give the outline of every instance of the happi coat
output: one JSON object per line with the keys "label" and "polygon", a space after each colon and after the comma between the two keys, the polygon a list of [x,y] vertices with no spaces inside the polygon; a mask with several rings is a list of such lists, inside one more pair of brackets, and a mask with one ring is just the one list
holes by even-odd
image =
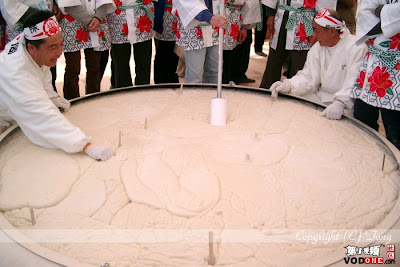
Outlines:
{"label": "happi coat", "polygon": [[[364,0],[361,4],[358,16],[356,36],[357,36],[357,43],[361,44],[366,41],[368,45],[368,51],[363,61],[351,94],[353,98],[360,99],[366,103],[373,106],[393,110],[400,110],[400,2],[397,0]],[[379,22],[381,22],[382,33],[371,36],[366,34]],[[380,5],[384,5],[381,11],[381,19],[374,15],[374,9]]]}
{"label": "happi coat", "polygon": [[75,19],[65,11],[65,7],[71,7],[83,5],[87,10],[90,15],[94,14],[96,9],[103,5],[107,5],[107,13],[113,12],[115,9],[115,5],[113,0],[55,0],[63,14],[63,17],[59,23],[63,33],[64,41],[64,52],[74,52],[83,49],[92,48],[96,51],[103,51],[109,49],[111,46],[108,25],[105,19],[101,22],[99,32],[90,32],[85,25]]}
{"label": "happi coat", "polygon": [[154,17],[154,8],[152,0],[114,0],[117,8],[113,13],[108,14],[107,19],[109,24],[111,35],[111,43],[116,44],[120,44],[129,43],[133,44],[146,41],[151,40],[153,36],[152,32]]}
{"label": "happi coat", "polygon": [[[176,31],[177,39],[177,43],[185,50],[195,50],[218,45],[219,29],[205,22],[200,22],[194,18],[203,10],[207,8],[203,0],[193,0],[189,1],[185,0],[173,0],[173,6],[174,14],[180,18]],[[238,36],[242,25],[253,25],[261,21],[259,1],[257,0],[227,0],[225,6],[225,15],[228,19],[224,39],[224,49],[231,50],[238,45]],[[219,10],[220,0],[212,0],[213,14],[219,14]]]}
{"label": "happi coat", "polygon": [[[286,50],[309,50],[312,45],[309,41],[309,37],[313,35],[312,24],[314,17],[324,8],[335,10],[336,8],[337,0],[291,0],[289,5],[287,6],[288,0],[262,0],[263,4],[270,8],[277,10],[274,21],[274,29],[270,41],[270,47],[276,50],[278,41],[278,37],[282,27],[286,27],[287,31],[286,43],[285,46]],[[286,10],[290,13],[286,25],[282,25],[283,17]]]}
{"label": "happi coat", "polygon": [[177,33],[178,23],[178,17],[173,14],[172,11],[172,1],[174,0],[166,0],[164,9],[163,20],[163,29],[162,33],[157,32],[153,30],[154,37],[159,40],[166,41],[175,41],[177,40],[176,31]]}

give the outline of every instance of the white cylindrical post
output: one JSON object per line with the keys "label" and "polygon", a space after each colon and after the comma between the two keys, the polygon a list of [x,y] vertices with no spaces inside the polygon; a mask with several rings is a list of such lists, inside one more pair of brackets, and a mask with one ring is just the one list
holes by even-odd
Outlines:
{"label": "white cylindrical post", "polygon": [[[217,126],[221,126],[226,125],[227,101],[221,98],[222,84],[223,60],[223,51],[224,33],[224,29],[220,27],[219,32],[219,50],[218,73],[217,96],[218,97],[211,100],[211,109],[210,114],[211,112],[210,121],[211,125]],[[225,0],[220,0],[220,15],[224,15],[225,6],[224,3]]]}
{"label": "white cylindrical post", "polygon": [[[221,98],[222,84],[222,80],[223,60],[223,50],[224,34],[224,30],[221,26],[219,29],[219,52],[218,71],[218,75],[217,94],[217,98]],[[223,16],[225,12],[224,13],[225,9],[224,0],[220,0],[220,15]]]}
{"label": "white cylindrical post", "polygon": [[215,98],[211,100],[211,116],[210,121],[211,125],[217,126],[221,126],[226,125],[226,118],[227,114],[226,113],[227,107],[227,103],[226,99],[219,98]]}

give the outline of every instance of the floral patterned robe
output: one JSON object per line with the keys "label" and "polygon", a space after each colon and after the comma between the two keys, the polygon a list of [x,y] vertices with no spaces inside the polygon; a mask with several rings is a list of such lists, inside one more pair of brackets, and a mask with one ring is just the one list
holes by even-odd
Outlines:
{"label": "floral patterned robe", "polygon": [[154,17],[154,8],[152,0],[114,0],[117,9],[112,13],[108,14],[107,19],[109,24],[112,44],[118,44],[129,43],[133,44],[146,41],[152,39],[153,35],[152,32]]}
{"label": "floral patterned robe", "polygon": [[[76,20],[70,15],[65,12],[64,7],[73,6],[67,3],[70,1],[62,0],[58,0],[58,5],[63,13],[63,17],[59,23],[61,27],[63,33],[64,41],[64,52],[73,52],[78,51],[82,49],[92,48],[96,51],[102,51],[110,49],[111,45],[109,35],[109,30],[105,18],[100,25],[100,29],[97,33],[89,32],[86,26]],[[79,6],[78,1],[87,8],[90,14],[94,14],[95,8],[100,6],[104,4],[109,4],[110,6],[109,10],[113,10],[113,2],[112,0],[106,1],[108,0],[77,0],[79,1],[74,0]]]}
{"label": "floral patterned robe", "polygon": [[[312,45],[309,41],[310,35],[306,34],[307,25],[311,22],[311,25],[316,14],[326,7],[326,8],[335,10],[336,6],[337,0],[291,0],[289,8],[290,10],[288,24],[292,15],[293,17],[293,24],[292,28],[287,30],[286,47],[285,45],[286,50],[309,50]],[[282,24],[284,14],[285,10],[281,6],[287,6],[288,0],[262,0],[263,4],[277,11],[274,22],[274,31],[272,34],[270,41],[270,45],[273,49],[277,48],[278,37],[281,28],[287,26]],[[292,11],[297,10],[301,12]]]}
{"label": "floral patterned robe", "polygon": [[163,32],[162,34],[155,31],[153,31],[154,37],[159,40],[168,41],[176,41],[177,37],[176,33],[178,25],[178,17],[173,14],[172,11],[172,0],[166,0],[166,3],[163,16]]}
{"label": "floral patterned robe", "polygon": [[[226,0],[225,11],[225,15],[228,19],[225,32],[224,41],[224,50],[231,50],[237,46],[238,42],[238,37],[244,18],[247,25],[248,24],[255,24],[261,20],[258,1],[248,0]],[[185,28],[181,20],[177,21],[176,26],[172,26],[177,38],[177,43],[185,50],[194,50],[212,46],[218,45],[219,32],[219,28],[213,26],[207,23],[200,22],[193,26]],[[213,14],[219,14],[219,0],[213,0]],[[245,8],[245,5],[254,2],[257,4],[251,9]],[[174,4],[175,15],[179,17],[179,13]],[[258,8],[258,10],[254,10],[254,8]],[[243,8],[246,12],[242,12]]]}
{"label": "floral patterned robe", "polygon": [[[369,0],[361,3],[357,28],[357,43],[366,41],[369,49],[361,66],[350,97],[360,99],[371,106],[400,111],[400,15],[400,3],[396,0]],[[383,33],[373,36],[366,35],[380,20]],[[374,11],[377,6],[382,4],[385,5],[382,10],[381,15],[381,20],[374,15]],[[378,55],[382,53],[385,55],[392,55],[392,57],[385,58]]]}

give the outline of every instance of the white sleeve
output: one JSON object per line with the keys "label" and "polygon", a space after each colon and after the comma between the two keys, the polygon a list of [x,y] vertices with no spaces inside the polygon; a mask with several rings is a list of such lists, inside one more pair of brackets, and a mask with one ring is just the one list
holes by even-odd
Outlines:
{"label": "white sleeve", "polygon": [[100,8],[104,10],[104,13],[107,14],[114,12],[116,10],[116,6],[114,1],[112,0],[97,0],[96,3],[96,10],[100,9]]}
{"label": "white sleeve", "polygon": [[34,75],[27,75],[27,73],[18,73],[11,79],[3,80],[3,88],[0,92],[1,101],[7,109],[10,116],[17,122],[21,129],[30,140],[37,145],[47,148],[58,148],[70,153],[80,152],[83,148],[91,139],[84,134],[80,129],[72,124],[65,116],[61,114],[59,110],[51,101],[45,92],[40,92],[40,90],[44,90],[43,86],[38,77],[31,77]]}
{"label": "white sleeve", "polygon": [[353,87],[361,64],[367,52],[367,48],[365,44],[358,46],[354,46],[351,48],[351,52],[347,54],[348,59],[347,63],[349,67],[346,74],[345,80],[340,91],[336,92],[333,98],[339,100],[345,104],[346,108],[350,110],[353,106],[353,102],[350,96],[351,91]]}
{"label": "white sleeve", "polygon": [[261,16],[259,0],[246,0],[245,4],[244,5],[241,10],[241,12],[243,20],[243,24],[247,25],[250,24],[254,24],[260,22],[261,22]]}
{"label": "white sleeve", "polygon": [[261,3],[268,7],[273,9],[277,9],[278,4],[278,0],[262,0]]}
{"label": "white sleeve", "polygon": [[367,34],[370,30],[374,28],[379,22],[379,18],[375,16],[374,12],[375,8],[379,6],[381,1],[377,0],[369,0],[367,1],[365,0],[361,2],[360,8],[358,13],[356,29],[356,44],[359,45],[365,42],[369,37]]}
{"label": "white sleeve", "polygon": [[55,0],[59,8],[71,7],[83,5],[82,1],[80,0]]}
{"label": "white sleeve", "polygon": [[318,53],[320,46],[317,42],[308,52],[306,61],[304,66],[302,70],[298,72],[295,76],[288,80],[288,81],[292,87],[291,92],[292,94],[300,96],[315,93],[320,86],[321,82],[321,69],[319,57]]}
{"label": "white sleeve", "polygon": [[50,99],[58,97],[58,93],[54,91],[54,89],[52,83],[52,75],[50,69],[49,69],[45,71],[44,77],[45,81],[44,80],[45,87],[46,88],[44,88],[47,94]]}
{"label": "white sleeve", "polygon": [[178,11],[179,17],[181,21],[183,26],[185,29],[190,28],[197,26],[200,22],[194,19],[201,11],[208,9],[204,2],[199,0],[176,0],[174,1],[173,2],[173,7]]}
{"label": "white sleeve", "polygon": [[28,9],[29,7],[28,5],[24,4],[22,0],[14,1],[16,0],[4,0],[0,2],[1,13],[6,22],[9,26],[12,26],[18,22]]}
{"label": "white sleeve", "polygon": [[382,8],[381,15],[381,25],[382,31],[385,37],[389,38],[395,35],[400,32],[400,3],[396,3],[394,4],[390,4],[386,5]]}

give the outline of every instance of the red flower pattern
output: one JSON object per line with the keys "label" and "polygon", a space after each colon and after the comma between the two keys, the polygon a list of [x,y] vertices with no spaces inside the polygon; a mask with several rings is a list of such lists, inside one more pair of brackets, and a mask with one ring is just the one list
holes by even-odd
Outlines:
{"label": "red flower pattern", "polygon": [[73,22],[75,20],[71,15],[67,14],[65,14],[63,18],[67,20],[69,22]]}
{"label": "red flower pattern", "polygon": [[75,38],[77,42],[88,42],[89,33],[84,30],[82,28],[77,30]]}
{"label": "red flower pattern", "polygon": [[152,3],[152,0],[143,0],[142,4],[143,3],[145,5]]}
{"label": "red flower pattern", "polygon": [[100,31],[98,35],[100,37],[98,38],[103,38],[105,34],[103,31]]}
{"label": "red flower pattern", "polygon": [[200,39],[202,39],[203,35],[202,31],[200,27],[201,26],[197,26],[195,30],[196,32],[197,37]]}
{"label": "red flower pattern", "polygon": [[235,24],[232,24],[231,27],[230,38],[231,36],[233,40],[236,41],[238,40],[239,30],[239,26],[236,22]]}
{"label": "red flower pattern", "polygon": [[358,78],[357,77],[356,83],[358,84],[359,88],[363,88],[365,79],[365,75],[366,75],[365,71],[361,71]]}
{"label": "red flower pattern", "polygon": [[121,31],[123,35],[127,36],[128,34],[128,25],[127,24],[123,24],[122,30]]}
{"label": "red flower pattern", "polygon": [[373,46],[374,44],[374,39],[368,39],[367,41],[367,45],[369,45]]}
{"label": "red flower pattern", "polygon": [[395,68],[396,70],[400,70],[400,61],[396,64]]}
{"label": "red flower pattern", "polygon": [[386,71],[386,67],[381,68],[381,67],[377,66],[374,70],[372,74],[368,79],[368,82],[371,83],[370,86],[370,91],[372,92],[376,92],[377,95],[382,98],[386,95],[386,90],[390,88],[393,84],[393,82],[389,80],[390,76],[391,75],[387,72]]}
{"label": "red flower pattern", "polygon": [[[217,27],[214,27],[214,30],[217,35],[219,35],[219,29],[221,28]],[[226,32],[226,29],[224,29],[223,33],[225,36]]]}
{"label": "red flower pattern", "polygon": [[166,6],[165,8],[165,12],[167,12],[171,14],[172,12],[172,7],[170,6]]}
{"label": "red flower pattern", "polygon": [[400,50],[400,33],[397,34],[390,38],[391,42],[390,45],[390,49],[396,50]]}
{"label": "red flower pattern", "polygon": [[141,33],[145,32],[150,33],[151,29],[152,22],[147,15],[143,15],[145,16],[140,16],[139,21],[138,19],[137,27]]}
{"label": "red flower pattern", "polygon": [[117,7],[122,6],[122,1],[116,0],[114,0],[115,4]]}
{"label": "red flower pattern", "polygon": [[180,39],[180,33],[178,29],[178,22],[176,21],[174,21],[172,25],[172,30],[174,31],[177,38],[178,39]]}
{"label": "red flower pattern", "polygon": [[306,41],[308,42],[309,41],[309,37],[306,36],[305,27],[303,23],[300,23],[299,31],[296,34],[296,36],[298,36],[301,42],[306,42]]}
{"label": "red flower pattern", "polygon": [[316,1],[317,0],[304,0],[304,5],[305,9],[315,9]]}
{"label": "red flower pattern", "polygon": [[120,15],[122,11],[120,9],[116,9],[115,12],[116,15]]}

